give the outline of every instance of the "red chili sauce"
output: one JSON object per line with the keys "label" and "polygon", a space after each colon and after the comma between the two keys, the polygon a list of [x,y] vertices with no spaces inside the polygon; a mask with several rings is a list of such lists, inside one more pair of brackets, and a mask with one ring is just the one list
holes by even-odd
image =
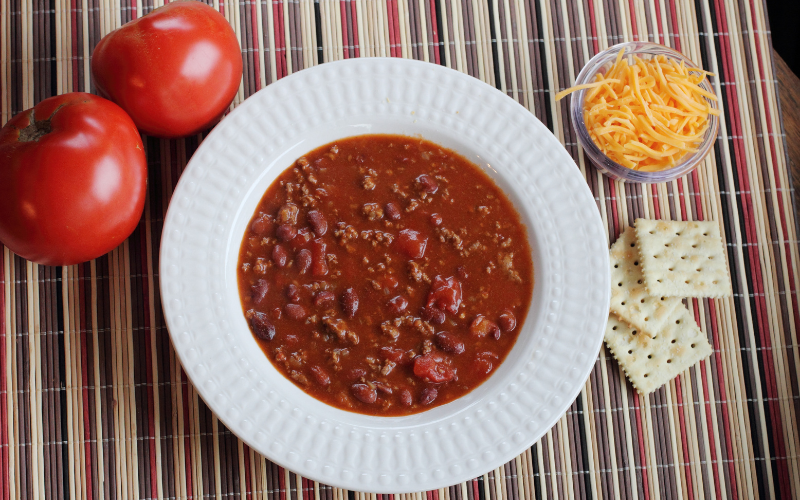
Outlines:
{"label": "red chili sauce", "polygon": [[526,316],[533,289],[533,267],[525,228],[509,200],[484,172],[460,155],[423,139],[392,135],[366,135],[343,139],[321,147],[300,158],[274,181],[260,202],[246,232],[239,254],[238,283],[245,316],[261,348],[276,368],[308,394],[335,407],[364,414],[394,416],[417,413],[461,397],[483,383],[509,354]]}

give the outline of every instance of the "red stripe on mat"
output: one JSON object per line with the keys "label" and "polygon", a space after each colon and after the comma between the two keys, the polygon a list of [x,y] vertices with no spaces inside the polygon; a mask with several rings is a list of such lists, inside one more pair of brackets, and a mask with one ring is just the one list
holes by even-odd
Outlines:
{"label": "red stripe on mat", "polygon": [[441,64],[440,58],[439,47],[438,27],[438,23],[436,15],[435,0],[430,0],[430,10],[431,20],[430,20],[432,31],[432,39],[434,46],[434,62],[437,64]]}
{"label": "red stripe on mat", "polygon": [[[347,36],[347,22],[346,3],[343,2],[339,4],[340,16],[341,16],[342,36],[342,41],[343,49],[342,51],[344,59],[349,59],[349,50]],[[355,21],[353,21],[353,31],[355,31]]]}
{"label": "red stripe on mat", "polygon": [[390,57],[398,57],[397,51],[399,50],[397,32],[395,28],[395,21],[397,14],[395,10],[396,8],[396,3],[392,0],[386,0],[386,6],[388,22],[389,45]]}
{"label": "red stripe on mat", "polygon": [[357,15],[357,11],[355,2],[350,2],[351,12],[352,25],[352,29],[354,49],[354,54],[356,58],[360,57],[359,34],[357,26],[357,22],[358,18]]}
{"label": "red stripe on mat", "polygon": [[276,68],[277,74],[275,80],[279,79],[287,75],[287,66],[283,16],[283,10],[282,3],[278,2],[273,2],[273,13],[275,42],[276,60]]}

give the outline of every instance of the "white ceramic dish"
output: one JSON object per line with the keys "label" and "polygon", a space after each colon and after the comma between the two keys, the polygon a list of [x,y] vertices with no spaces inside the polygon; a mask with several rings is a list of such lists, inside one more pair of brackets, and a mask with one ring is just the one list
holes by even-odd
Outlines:
{"label": "white ceramic dish", "polygon": [[[499,91],[471,77],[433,64],[397,59],[356,59],[320,65],[280,80],[246,100],[216,127],[192,157],[173,195],[162,235],[160,272],[163,307],[173,343],[184,368],[205,401],[232,432],[273,461],[304,476],[334,486],[370,492],[406,492],[438,488],[473,478],[510,460],[541,437],[558,420],[578,394],[596,360],[607,319],[610,289],[606,238],[596,204],[572,159],[552,134],[531,113]],[[274,369],[256,344],[243,316],[237,289],[236,268],[241,239],[255,207],[272,180],[302,154],[338,138],[366,133],[395,133],[421,136],[461,153],[484,168],[513,201],[527,227],[535,270],[534,294],[528,316],[513,351],[487,382],[460,400],[412,416],[387,418],[355,414],[332,408],[303,393]]]}

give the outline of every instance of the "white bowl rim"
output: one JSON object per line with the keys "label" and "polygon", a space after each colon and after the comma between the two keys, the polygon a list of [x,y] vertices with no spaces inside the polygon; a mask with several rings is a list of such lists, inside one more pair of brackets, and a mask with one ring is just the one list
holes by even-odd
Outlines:
{"label": "white bowl rim", "polygon": [[[428,63],[399,59],[351,59],[317,66],[286,77],[250,97],[219,124],[197,149],[176,186],[164,224],[160,256],[160,280],[164,315],[176,353],[201,397],[235,435],[276,463],[322,483],[355,490],[392,493],[434,489],[473,478],[514,458],[550,430],[578,395],[597,358],[607,318],[610,289],[607,239],[595,200],[577,167],[556,138],[530,112],[496,89],[462,73]],[[463,154],[483,167],[510,197],[528,226],[536,276],[531,310],[513,352],[484,385],[456,401],[410,417],[373,417],[336,410],[306,395],[278,373],[257,348],[244,320],[236,291],[235,270],[243,229],[270,180],[300,155],[335,138],[384,131],[423,136]]]}

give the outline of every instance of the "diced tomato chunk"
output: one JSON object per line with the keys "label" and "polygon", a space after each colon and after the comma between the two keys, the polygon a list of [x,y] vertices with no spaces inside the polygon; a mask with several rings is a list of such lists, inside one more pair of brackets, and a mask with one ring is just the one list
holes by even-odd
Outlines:
{"label": "diced tomato chunk", "polygon": [[400,232],[395,244],[398,252],[411,259],[418,259],[423,257],[428,239],[424,237],[419,232],[409,229],[405,229]]}
{"label": "diced tomato chunk", "polygon": [[462,301],[462,290],[460,282],[453,277],[443,278],[437,274],[433,281],[427,299],[426,307],[434,307],[440,310],[445,310],[453,314],[457,314],[460,305]]}
{"label": "diced tomato chunk", "polygon": [[436,383],[440,383],[447,382],[454,379],[456,372],[450,365],[450,359],[438,353],[430,352],[430,353],[416,357],[414,361],[414,375],[429,382]]}

